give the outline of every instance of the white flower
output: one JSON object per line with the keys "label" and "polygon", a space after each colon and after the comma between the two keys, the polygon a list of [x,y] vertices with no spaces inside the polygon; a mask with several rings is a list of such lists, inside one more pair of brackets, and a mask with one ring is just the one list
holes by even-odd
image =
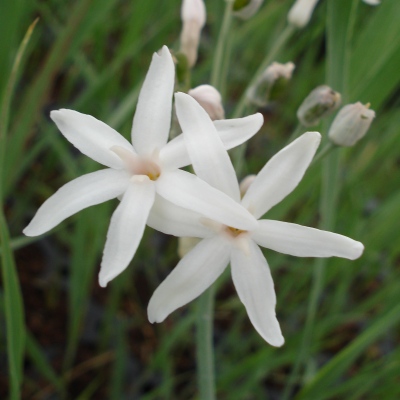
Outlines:
{"label": "white flower", "polygon": [[[236,227],[245,229],[255,225],[255,220],[248,212],[244,213],[241,207],[233,200],[194,175],[178,169],[191,163],[181,135],[167,143],[171,119],[172,98],[175,74],[173,61],[168,48],[164,46],[160,55],[154,54],[152,62],[141,90],[131,132],[132,144],[117,132],[102,122],[88,115],[65,109],[51,112],[51,117],[65,137],[84,154],[109,168],[82,176],[68,183],[61,188],[42,205],[24,232],[28,236],[36,236],[48,231],[70,216],[85,208],[118,197],[121,201],[112,217],[105,246],[99,279],[100,285],[104,286],[126,268],[133,257],[141,239],[151,209],[157,197],[162,197],[178,205],[201,213],[222,223],[233,220]],[[234,147],[251,137],[262,126],[262,115],[254,115],[243,119],[219,121],[216,125],[226,148]]]}
{"label": "white flower", "polygon": [[364,2],[365,3],[370,5],[375,6],[380,4],[380,0],[363,0]]}
{"label": "white flower", "polygon": [[[212,284],[230,263],[234,285],[254,327],[267,342],[275,346],[281,346],[284,341],[275,313],[276,298],[272,279],[268,264],[259,247],[265,247],[283,253],[301,257],[326,257],[337,256],[355,260],[362,254],[363,244],[341,235],[285,222],[270,220],[259,220],[255,229],[243,230],[235,229],[229,224],[222,224],[215,220],[202,218],[195,214],[187,211],[183,224],[179,208],[167,202],[160,202],[157,207],[159,218],[152,221],[161,231],[175,235],[200,237],[205,238],[189,252],[157,289],[151,298],[148,308],[148,315],[150,322],[161,322],[172,312],[197,297]],[[320,134],[316,132],[307,132],[278,153],[266,164],[246,191],[244,198],[240,199],[239,187],[232,164],[209,118],[203,109],[189,96],[180,93],[175,95],[177,107],[177,115],[184,133],[184,138],[196,173],[211,185],[227,194],[249,211],[258,219],[292,192],[301,180],[315,153],[320,141]],[[164,220],[161,215],[167,216]]]}
{"label": "white flower", "polygon": [[199,44],[201,31],[205,24],[206,20],[206,12],[203,0],[182,0],[181,17],[183,25],[180,37],[180,50],[186,57],[188,61],[189,67],[193,67],[196,63],[198,46]]}
{"label": "white flower", "polygon": [[306,26],[310,20],[315,7],[319,0],[296,0],[294,4],[289,11],[288,16],[288,22],[292,25],[298,28],[302,28]]}
{"label": "white flower", "polygon": [[196,88],[189,90],[188,94],[194,98],[206,111],[212,120],[219,120],[224,119],[225,114],[224,109],[222,105],[222,99],[220,94],[218,90],[210,85],[205,84],[196,87]]}
{"label": "white flower", "polygon": [[[245,20],[250,18],[257,13],[263,2],[263,0],[249,0],[247,4],[243,7],[236,10],[233,14],[238,17]],[[234,3],[233,9],[235,10],[235,5]]]}

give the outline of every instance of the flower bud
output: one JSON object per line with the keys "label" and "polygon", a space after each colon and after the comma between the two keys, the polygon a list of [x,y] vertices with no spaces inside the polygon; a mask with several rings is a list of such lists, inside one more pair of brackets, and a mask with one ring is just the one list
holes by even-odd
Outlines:
{"label": "flower bud", "polygon": [[375,117],[375,112],[369,108],[370,104],[363,105],[362,103],[358,102],[357,103],[344,106],[339,112],[335,118],[329,130],[328,137],[336,145],[348,147],[352,146],[365,135]]}
{"label": "flower bud", "polygon": [[308,127],[317,125],[320,121],[320,119],[332,113],[336,109],[338,108],[341,102],[341,97],[340,93],[336,92],[326,85],[316,87],[304,100],[297,111],[297,117],[302,125]]}
{"label": "flower bud", "polygon": [[252,17],[258,10],[262,4],[264,0],[235,0],[233,4],[233,7],[234,15],[242,19],[248,19]]}
{"label": "flower bud", "polygon": [[223,106],[221,96],[217,89],[210,85],[201,85],[193,89],[189,90],[188,94],[194,98],[206,111],[212,120],[217,120],[224,119],[225,115]]}
{"label": "flower bud", "polygon": [[252,184],[256,177],[256,175],[249,175],[241,181],[239,186],[241,198],[243,198],[251,184]]}
{"label": "flower bud", "polygon": [[308,23],[312,15],[314,9],[318,1],[319,0],[296,0],[296,1],[289,11],[288,16],[288,20],[289,24],[293,25],[294,27],[301,28],[305,27]]}
{"label": "flower bud", "polygon": [[365,3],[370,5],[375,6],[380,4],[380,0],[363,0],[364,2]]}
{"label": "flower bud", "polygon": [[260,107],[267,105],[268,101],[274,99],[280,91],[287,83],[291,78],[295,65],[291,62],[284,64],[273,62],[260,76],[255,83],[255,84],[250,87],[247,93],[247,97],[250,102]]}
{"label": "flower bud", "polygon": [[192,67],[195,65],[197,58],[197,54],[201,31],[206,21],[206,12],[203,0],[183,0],[181,11],[181,18],[183,22],[183,26],[180,38],[180,52],[186,55],[189,66]]}

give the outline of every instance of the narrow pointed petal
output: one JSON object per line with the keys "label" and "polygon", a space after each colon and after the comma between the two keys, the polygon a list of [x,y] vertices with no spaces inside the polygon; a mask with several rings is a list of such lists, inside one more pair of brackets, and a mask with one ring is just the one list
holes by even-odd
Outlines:
{"label": "narrow pointed petal", "polygon": [[[257,133],[263,124],[263,119],[262,114],[258,113],[242,118],[213,121],[214,128],[216,128],[226,150],[231,149],[245,142]],[[168,142],[160,151],[160,157],[162,161],[168,168],[175,169],[184,167],[191,164],[191,162],[184,141],[182,134]]]}
{"label": "narrow pointed petal", "polygon": [[215,188],[222,191],[236,201],[240,201],[240,193],[235,171],[228,154],[210,118],[207,113],[193,97],[183,93],[176,93],[175,98],[176,110],[178,119],[183,132],[184,140],[196,175]]}
{"label": "narrow pointed petal", "polygon": [[147,225],[163,233],[173,235],[179,237],[191,237],[204,238],[214,234],[213,232],[207,228],[200,222],[204,217],[200,214],[195,212],[178,206],[156,194],[156,198],[148,219]]}
{"label": "narrow pointed petal", "polygon": [[106,169],[84,175],[64,185],[53,195],[43,203],[30,223],[24,230],[23,233],[28,236],[38,236],[50,230],[67,218],[87,207],[98,204],[117,197],[123,193],[128,185],[129,181],[129,175],[124,171],[110,169]]}
{"label": "narrow pointed petal", "polygon": [[157,191],[159,195],[177,205],[199,213],[206,217],[225,225],[244,230],[251,230],[257,227],[257,222],[254,218],[245,208],[228,196],[220,191],[214,188],[194,175],[181,170],[164,172],[156,182]]}
{"label": "narrow pointed petal", "polygon": [[282,253],[300,257],[331,257],[333,256],[345,258],[352,260],[359,258],[363,252],[364,246],[359,242],[342,235],[295,224],[271,220],[260,220],[258,228],[252,232],[252,237],[259,245]]}
{"label": "narrow pointed petal", "polygon": [[109,281],[113,279],[127,268],[135,253],[143,235],[148,215],[154,202],[155,192],[154,182],[144,176],[135,176],[131,181],[119,205],[113,214],[111,220],[107,235],[99,277],[99,282],[100,286],[105,287]]}
{"label": "narrow pointed petal", "polygon": [[133,151],[132,145],[121,135],[116,131],[101,121],[89,115],[83,114],[73,110],[61,109],[50,113],[51,118],[68,141],[72,143],[79,151],[96,161],[111,168],[119,169],[123,168],[123,164],[121,160],[115,153],[110,150],[112,146],[119,146],[127,149]]}
{"label": "narrow pointed petal", "polygon": [[151,323],[158,322],[162,322],[169,314],[193,300],[206,290],[221,274],[225,269],[229,261],[231,246],[226,240],[216,237],[203,240],[190,251],[178,264],[175,268],[161,284],[156,290],[150,300],[148,308],[148,318]]}
{"label": "narrow pointed petal", "polygon": [[268,343],[274,346],[282,346],[284,341],[279,324],[277,320],[275,311],[276,299],[273,280],[267,262],[260,249],[254,241],[249,239],[247,254],[238,248],[235,248],[232,252],[231,260],[232,278],[240,299],[245,306],[250,320],[257,331]]}
{"label": "narrow pointed petal", "polygon": [[307,132],[301,136],[279,152],[265,165],[249,188],[242,200],[242,204],[253,213],[256,218],[260,217],[294,190],[303,177],[313,157],[320,142],[321,136],[318,132]]}
{"label": "narrow pointed petal", "polygon": [[164,45],[159,56],[156,52],[153,56],[151,64],[140,92],[132,127],[132,142],[135,149],[139,154],[150,154],[156,149],[161,149],[167,142],[171,122],[172,98],[174,86],[175,70],[174,64],[169,49]]}

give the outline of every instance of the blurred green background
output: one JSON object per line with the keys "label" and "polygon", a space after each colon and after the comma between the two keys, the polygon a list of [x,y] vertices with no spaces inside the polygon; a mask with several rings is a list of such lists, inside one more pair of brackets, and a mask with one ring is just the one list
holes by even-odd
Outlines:
{"label": "blurred green background", "polygon": [[[117,200],[82,211],[42,238],[25,238],[21,232],[43,201],[69,180],[100,167],[79,153],[66,141],[49,118],[50,109],[68,108],[96,116],[128,138],[138,94],[153,53],[163,45],[179,50],[180,0],[159,1],[93,0],[18,0],[0,2],[0,89],[4,103],[7,94],[5,90],[16,51],[28,27],[36,17],[40,18],[25,53],[10,109],[3,174],[4,209],[12,239],[2,242],[1,254],[14,254],[23,300],[27,333],[20,396],[24,399],[196,399],[197,393],[194,324],[195,302],[175,312],[163,324],[151,325],[146,316],[147,303],[156,287],[177,263],[177,239],[148,230],[130,267],[104,289],[98,287],[97,276],[109,220]],[[290,381],[293,385],[292,399],[400,399],[400,267],[400,112],[400,1],[384,0],[379,7],[371,7],[358,0],[321,0],[309,25],[292,36],[275,61],[296,63],[293,79],[278,100],[264,108],[265,127],[249,142],[242,176],[257,172],[273,154],[284,146],[297,124],[295,111],[312,88],[327,82],[342,93],[346,102],[370,102],[377,115],[367,136],[353,148],[337,151],[337,202],[333,201],[330,229],[365,243],[365,254],[358,260],[329,259],[324,265],[314,327],[306,340],[308,344],[297,375],[291,374],[303,348],[310,293],[316,280],[314,260],[286,256],[265,250],[277,291],[277,313],[286,342],[282,348],[275,349],[264,342],[254,330],[226,272],[219,282],[215,312],[215,348],[218,399],[281,399]],[[250,21],[235,20],[229,39],[231,50],[227,83],[223,89],[225,110],[228,119],[256,69],[285,26],[292,0],[265,1],[259,12]],[[312,166],[297,189],[267,215],[271,218],[317,227],[321,220],[320,210],[322,163]],[[192,74],[192,87],[208,82],[225,4],[223,0],[206,0],[207,18],[200,45],[198,62]],[[5,290],[10,259],[4,256],[0,308],[0,398],[7,398],[10,389],[6,337],[6,315],[18,314],[18,305]],[[348,37],[350,7],[356,7],[354,36]],[[18,342],[13,355],[20,360]],[[327,122],[318,127],[326,135]],[[24,329],[12,331],[17,337]]]}

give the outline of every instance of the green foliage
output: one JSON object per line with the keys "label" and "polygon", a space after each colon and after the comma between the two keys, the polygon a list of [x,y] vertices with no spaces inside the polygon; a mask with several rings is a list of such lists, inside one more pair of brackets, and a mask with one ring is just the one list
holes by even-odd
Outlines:
{"label": "green foliage", "polygon": [[[100,167],[75,151],[47,117],[51,109],[70,108],[95,116],[128,137],[139,91],[152,56],[164,44],[177,51],[180,28],[180,0],[166,2],[103,0],[4,2],[0,5],[0,40],[0,90],[3,94],[17,49],[29,24],[39,15],[40,19],[27,50],[11,104],[4,168],[4,211],[7,221],[0,221],[2,269],[0,321],[9,323],[8,335],[14,341],[7,350],[4,339],[0,344],[0,364],[7,353],[17,376],[0,376],[0,397],[45,398],[66,398],[127,399],[196,398],[194,333],[195,303],[178,310],[162,324],[152,325],[147,322],[146,306],[155,288],[177,263],[176,240],[148,230],[130,267],[106,289],[98,288],[97,275],[107,229],[114,203],[93,207],[65,221],[56,230],[38,238],[23,238],[21,232],[40,204],[67,181]],[[399,317],[398,294],[400,290],[399,260],[400,174],[398,167],[399,122],[400,56],[400,2],[388,0],[373,8],[358,0],[321,0],[308,27],[294,33],[276,56],[276,62],[294,61],[297,70],[279,100],[263,110],[265,121],[263,129],[248,144],[243,172],[256,173],[275,152],[285,145],[297,124],[295,113],[305,96],[318,85],[327,83],[344,94],[345,102],[369,102],[378,115],[366,137],[354,147],[333,154],[338,158],[331,166],[338,188],[322,187],[325,204],[321,209],[321,180],[327,171],[320,162],[312,166],[297,189],[266,217],[319,227],[323,207],[333,230],[365,243],[364,256],[355,262],[339,259],[324,260],[323,290],[317,303],[308,356],[295,378],[293,399],[391,399],[399,397]],[[265,251],[274,278],[277,295],[277,314],[287,343],[279,350],[266,345],[253,329],[230,281],[229,270],[219,281],[215,311],[216,379],[218,398],[231,400],[281,398],[300,351],[313,279],[313,261]],[[231,59],[222,68],[229,68],[224,91],[226,115],[230,118],[248,83],[286,25],[286,14],[293,1],[266,1],[258,13],[248,21],[233,20],[229,38]],[[200,46],[198,63],[191,73],[191,86],[208,83],[225,4],[221,1],[206,1],[208,15]],[[22,289],[27,324],[26,364],[22,366],[24,323],[19,285]],[[21,396],[10,388],[17,386],[24,367]],[[325,136],[328,122],[318,127]]]}

